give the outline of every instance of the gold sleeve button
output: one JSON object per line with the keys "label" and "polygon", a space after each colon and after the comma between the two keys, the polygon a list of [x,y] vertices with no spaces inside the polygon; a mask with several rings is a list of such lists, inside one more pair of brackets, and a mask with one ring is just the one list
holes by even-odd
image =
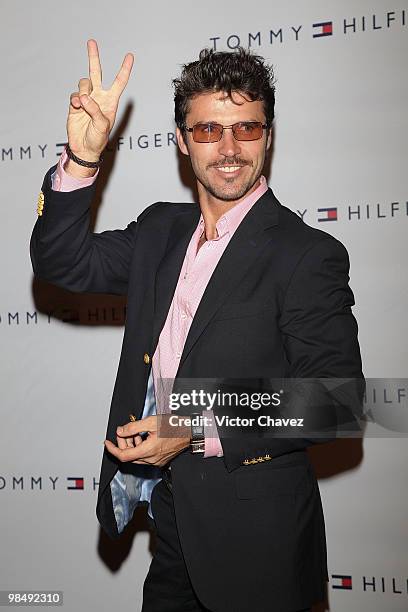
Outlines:
{"label": "gold sleeve button", "polygon": [[41,217],[42,213],[44,205],[44,195],[42,191],[41,190],[38,197],[37,206],[37,215]]}
{"label": "gold sleeve button", "polygon": [[150,358],[149,354],[145,353],[143,357],[144,362],[145,364],[149,364],[150,362]]}
{"label": "gold sleeve button", "polygon": [[242,465],[253,465],[259,463],[260,463],[271,460],[271,456],[269,454],[265,454],[267,455],[257,457],[257,458],[245,459],[242,463],[244,464]]}

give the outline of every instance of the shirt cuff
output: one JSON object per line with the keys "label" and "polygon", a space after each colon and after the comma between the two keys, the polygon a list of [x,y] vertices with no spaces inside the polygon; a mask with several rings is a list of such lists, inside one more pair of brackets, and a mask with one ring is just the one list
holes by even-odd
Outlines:
{"label": "shirt cuff", "polygon": [[99,173],[99,167],[96,173],[92,177],[86,178],[76,178],[66,172],[63,167],[68,157],[64,146],[64,150],[60,157],[60,159],[56,169],[51,176],[51,184],[54,191],[68,192],[88,186],[94,183]]}
{"label": "shirt cuff", "polygon": [[215,421],[214,415],[212,410],[205,410],[204,413],[205,420],[204,425],[205,447],[204,458],[213,457],[213,456],[222,457],[223,455],[223,451],[221,443],[218,435],[218,431],[216,426]]}

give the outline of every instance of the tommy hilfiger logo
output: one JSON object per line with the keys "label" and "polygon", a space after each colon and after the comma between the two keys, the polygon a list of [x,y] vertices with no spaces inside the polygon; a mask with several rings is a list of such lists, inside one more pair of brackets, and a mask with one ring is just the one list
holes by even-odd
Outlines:
{"label": "tommy hilfiger logo", "polygon": [[337,219],[337,208],[333,207],[329,208],[319,208],[318,211],[319,215],[318,220],[319,222],[330,221],[336,221]]}
{"label": "tommy hilfiger logo", "polygon": [[363,592],[378,593],[385,593],[401,595],[408,595],[408,579],[406,578],[390,576],[370,576],[364,575],[357,577],[350,574],[332,574],[330,582],[333,590],[359,590]]}
{"label": "tommy hilfiger logo", "polygon": [[331,36],[333,33],[333,22],[331,21],[325,21],[327,22],[313,24],[313,38],[316,38],[326,36]]}
{"label": "tommy hilfiger logo", "polygon": [[406,201],[396,201],[385,203],[346,204],[342,206],[334,206],[309,209],[296,209],[295,211],[306,223],[319,222],[339,221],[354,222],[365,221],[371,223],[375,221],[391,221],[394,219],[408,219],[408,200]]}
{"label": "tommy hilfiger logo", "polygon": [[67,488],[67,490],[83,490],[84,488],[84,478],[82,477],[67,477],[68,482],[72,481],[71,482]]}
{"label": "tommy hilfiger logo", "polygon": [[86,478],[82,476],[69,477],[61,475],[32,475],[12,474],[6,475],[0,475],[0,495],[2,491],[12,491],[17,493],[22,491],[41,492],[47,493],[49,491],[72,491],[76,490],[83,491],[94,491],[98,489],[99,483],[96,477],[92,476]]}
{"label": "tommy hilfiger logo", "polygon": [[[152,133],[147,131],[144,133],[114,137],[110,140],[105,150],[105,154],[113,154],[120,151],[132,152],[136,153],[154,149],[172,149],[177,146],[176,135],[174,131]],[[57,163],[60,156],[66,143],[65,142],[51,143],[26,143],[22,144],[15,143],[6,146],[3,142],[0,148],[0,162],[25,162],[40,159],[48,159],[54,163]]]}
{"label": "tommy hilfiger logo", "polygon": [[332,588],[334,589],[338,589],[351,590],[352,588],[352,576],[345,575],[341,575],[333,574],[332,577]]}
{"label": "tommy hilfiger logo", "polygon": [[370,32],[393,31],[399,28],[407,26],[408,18],[408,10],[403,9],[398,11],[392,10],[374,14],[350,16],[338,19],[326,19],[303,24],[284,25],[271,24],[269,28],[263,31],[256,28],[252,31],[245,33],[237,32],[224,35],[209,37],[210,47],[217,51],[222,48],[235,49],[241,46],[249,48],[303,41],[311,38],[315,40],[328,37],[348,36]]}

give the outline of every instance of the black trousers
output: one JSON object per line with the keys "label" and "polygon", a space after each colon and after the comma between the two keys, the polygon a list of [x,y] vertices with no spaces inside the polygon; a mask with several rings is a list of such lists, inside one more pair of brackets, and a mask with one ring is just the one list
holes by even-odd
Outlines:
{"label": "black trousers", "polygon": [[153,490],[151,503],[154,519],[151,523],[156,533],[156,549],[144,584],[142,612],[203,612],[207,609],[200,604],[191,584],[182,552],[176,525],[174,509],[173,498],[170,487],[169,475],[165,473],[163,480],[158,483]]}
{"label": "black trousers", "polygon": [[[171,490],[171,477],[169,472],[164,472],[164,478],[154,488],[151,501],[154,520],[149,519],[150,524],[156,533],[156,547],[143,588],[143,601],[142,612],[212,612],[201,604],[194,590],[190,580],[181,548],[175,517],[173,498]],[[311,612],[309,608],[298,612]],[[272,601],[271,606],[271,612],[275,612]],[[247,612],[256,612],[255,608]]]}

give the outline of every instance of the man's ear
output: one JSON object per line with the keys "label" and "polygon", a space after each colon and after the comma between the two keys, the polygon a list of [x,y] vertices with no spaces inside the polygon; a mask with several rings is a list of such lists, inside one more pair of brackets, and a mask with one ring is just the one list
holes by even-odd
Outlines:
{"label": "man's ear", "polygon": [[189,152],[182,132],[181,131],[177,126],[176,128],[176,136],[178,145],[181,152],[185,155],[189,156]]}
{"label": "man's ear", "polygon": [[267,137],[266,150],[269,150],[270,147],[272,142],[272,127],[268,128],[267,129]]}

